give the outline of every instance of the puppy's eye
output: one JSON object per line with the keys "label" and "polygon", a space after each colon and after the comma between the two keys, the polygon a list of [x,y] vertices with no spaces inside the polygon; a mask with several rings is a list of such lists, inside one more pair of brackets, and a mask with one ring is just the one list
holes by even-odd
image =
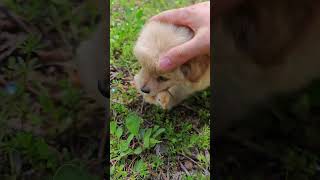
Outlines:
{"label": "puppy's eye", "polygon": [[158,82],[163,82],[169,80],[169,79],[162,76],[158,76],[157,79]]}

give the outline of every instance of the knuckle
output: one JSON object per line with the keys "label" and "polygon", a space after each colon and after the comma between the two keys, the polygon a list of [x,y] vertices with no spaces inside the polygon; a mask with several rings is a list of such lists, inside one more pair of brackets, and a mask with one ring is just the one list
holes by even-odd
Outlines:
{"label": "knuckle", "polygon": [[183,48],[177,48],[175,51],[175,56],[173,57],[177,60],[175,61],[179,61],[185,57],[185,54],[183,50],[181,49]]}
{"label": "knuckle", "polygon": [[190,17],[192,16],[192,10],[189,8],[185,8],[180,10],[181,15],[181,19],[182,18],[186,20],[191,18]]}

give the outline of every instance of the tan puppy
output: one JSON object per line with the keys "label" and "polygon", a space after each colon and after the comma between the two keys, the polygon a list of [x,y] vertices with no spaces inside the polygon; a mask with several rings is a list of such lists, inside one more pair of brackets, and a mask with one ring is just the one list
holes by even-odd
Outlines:
{"label": "tan puppy", "polygon": [[214,132],[218,134],[222,131],[231,126],[260,104],[274,95],[298,90],[304,87],[313,80],[320,77],[320,10],[319,1],[315,0],[308,0],[304,1],[294,0],[246,0],[238,7],[231,10],[227,13],[215,18],[212,28],[214,54],[213,58],[214,66],[214,105],[216,128]]}
{"label": "tan puppy", "polygon": [[178,27],[174,25],[157,22],[150,22],[143,28],[134,48],[134,53],[142,67],[139,73],[133,78],[138,91],[142,93],[144,100],[149,103],[159,105],[164,109],[170,109],[178,104],[192,94],[198,91],[200,91],[210,86],[210,60],[209,56],[204,56],[198,57],[181,66],[169,73],[163,73],[158,70],[158,64],[159,56],[173,47],[181,44],[189,40],[193,37],[193,33],[186,27]]}
{"label": "tan puppy", "polygon": [[[96,0],[92,2],[96,5],[97,10],[102,14],[101,21],[95,31],[84,41],[78,47],[75,59],[77,64],[77,68],[80,77],[81,83],[89,95],[90,95],[99,103],[104,106],[109,101],[101,94],[103,93],[108,94],[109,90],[109,72],[106,72],[109,68],[107,64],[108,59],[108,55],[105,51],[108,49],[107,44],[107,30],[106,17],[105,13],[107,8],[107,1],[100,0]],[[98,89],[100,84],[100,90]]]}

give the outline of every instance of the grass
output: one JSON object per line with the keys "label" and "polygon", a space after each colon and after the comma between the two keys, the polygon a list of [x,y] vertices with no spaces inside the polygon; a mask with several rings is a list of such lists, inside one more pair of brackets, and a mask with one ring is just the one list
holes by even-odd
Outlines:
{"label": "grass", "polygon": [[[82,90],[75,86],[66,66],[48,62],[39,56],[39,51],[49,52],[60,47],[67,51],[74,49],[81,40],[94,30],[98,14],[93,6],[80,0],[31,0],[27,1],[3,0],[8,10],[17,15],[18,20],[25,22],[29,28],[18,26],[8,29],[2,29],[0,37],[0,47],[7,44],[12,49],[10,42],[21,39],[8,56],[0,61],[0,179],[8,180],[23,179],[95,179],[101,161],[96,157],[100,140],[98,132],[100,119],[104,118],[103,110],[93,106],[91,101]],[[187,0],[135,1],[111,0],[111,45],[110,49],[111,59],[111,119],[110,124],[111,168],[103,171],[110,172],[112,179],[157,179],[166,177],[170,179],[209,179],[210,155],[210,125],[210,91],[205,91],[197,94],[170,112],[166,112],[153,105],[144,104],[130,82],[140,67],[132,53],[132,48],[142,26],[149,17],[164,10],[184,6],[196,2]],[[251,118],[244,122],[229,136],[216,143],[217,149],[214,166],[216,174],[224,179],[295,179],[300,180],[319,179],[319,118],[320,86],[317,82],[314,87],[289,98],[273,104],[273,109]],[[0,14],[0,25],[11,22],[11,18],[3,18]],[[3,32],[8,32],[11,36],[2,37]],[[0,59],[4,51],[0,48]]]}
{"label": "grass", "polygon": [[[11,48],[15,49],[1,60],[0,83],[0,179],[8,180],[23,179],[60,179],[73,178],[97,179],[92,170],[97,168],[98,160],[96,156],[99,143],[99,135],[84,130],[82,126],[90,121],[97,122],[104,117],[103,110],[93,105],[92,101],[82,89],[76,86],[71,76],[69,67],[60,62],[48,61],[45,57],[50,55],[52,59],[56,56],[61,57],[61,52],[53,53],[56,48],[61,48],[66,52],[72,53],[81,40],[89,35],[93,31],[99,15],[92,4],[84,1],[50,0],[32,0],[25,2],[14,0],[4,0],[3,3],[8,11],[16,16],[9,18],[0,18],[0,22],[11,23],[11,28],[1,30],[0,36],[8,33],[7,39],[1,39],[1,50],[0,54]],[[24,26],[20,24],[14,24],[14,19],[23,22]],[[12,42],[20,39],[19,43],[12,46]],[[72,65],[73,61],[69,58],[65,60]],[[92,145],[87,147],[88,142]],[[47,55],[42,57],[43,53]]]}
{"label": "grass", "polygon": [[142,99],[130,82],[140,67],[132,52],[133,46],[142,27],[148,18],[164,10],[181,7],[195,3],[197,1],[168,1],[164,0],[160,1],[119,1],[111,0],[111,7],[110,47],[111,93],[111,131],[110,150],[111,164],[110,173],[112,179],[146,179],[150,178],[155,179],[165,178],[173,179],[177,178],[188,179],[209,179],[210,155],[210,127],[209,129],[210,115],[209,111],[210,107],[209,98],[211,93],[207,91],[197,94],[186,101],[181,105],[169,112],[165,112],[156,106],[143,103]]}

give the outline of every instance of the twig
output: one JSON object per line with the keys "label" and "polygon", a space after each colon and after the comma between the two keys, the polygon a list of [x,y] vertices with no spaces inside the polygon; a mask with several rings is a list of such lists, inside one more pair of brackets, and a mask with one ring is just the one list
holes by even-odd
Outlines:
{"label": "twig", "polygon": [[169,179],[170,178],[169,171],[169,162],[168,160],[167,167],[167,178]]}
{"label": "twig", "polygon": [[132,169],[132,167],[137,157],[134,157],[131,162],[128,166],[128,168]]}
{"label": "twig", "polygon": [[140,113],[141,115],[144,108],[145,101],[143,99],[142,101],[140,111]]}
{"label": "twig", "polygon": [[188,159],[194,163],[199,167],[206,173],[209,173],[208,170],[204,169],[200,164],[191,158],[186,155],[182,154],[183,153],[178,153],[178,154],[183,156],[184,157]]}
{"label": "twig", "polygon": [[35,95],[39,95],[39,92],[32,87],[31,85],[27,85],[27,90],[31,93]]}
{"label": "twig", "polygon": [[166,176],[165,175],[161,169],[160,175],[161,173],[161,175],[164,180],[168,180],[168,177]]}
{"label": "twig", "polygon": [[181,104],[181,106],[191,111],[196,112],[198,111],[196,111],[189,106],[185,104]]}
{"label": "twig", "polygon": [[181,168],[185,171],[188,176],[190,176],[190,174],[186,168],[187,167],[183,167],[185,166],[180,162],[179,163]]}
{"label": "twig", "polygon": [[4,32],[0,34],[0,39],[6,42],[0,44],[0,51],[3,51],[0,54],[0,61],[1,61],[5,58],[9,56],[12,52],[16,50],[18,45],[26,39],[26,36],[21,33],[18,34],[18,36],[14,35],[11,34],[7,32]]}
{"label": "twig", "polygon": [[195,127],[192,128],[199,134],[201,133],[199,129]]}

